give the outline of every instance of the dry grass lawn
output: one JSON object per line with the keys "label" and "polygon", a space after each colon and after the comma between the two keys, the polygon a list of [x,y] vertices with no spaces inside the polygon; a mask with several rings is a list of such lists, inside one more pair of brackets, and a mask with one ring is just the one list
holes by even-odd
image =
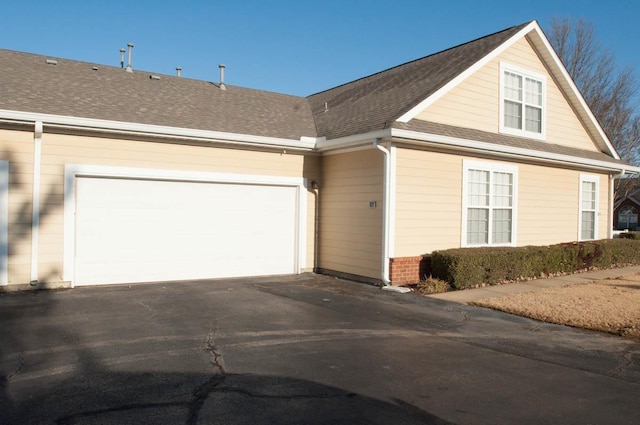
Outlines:
{"label": "dry grass lawn", "polygon": [[484,299],[473,303],[475,305],[486,307],[546,322],[606,332],[627,337],[640,338],[640,274],[624,276],[614,279],[596,281],[589,283],[553,288],[542,289],[531,292]]}

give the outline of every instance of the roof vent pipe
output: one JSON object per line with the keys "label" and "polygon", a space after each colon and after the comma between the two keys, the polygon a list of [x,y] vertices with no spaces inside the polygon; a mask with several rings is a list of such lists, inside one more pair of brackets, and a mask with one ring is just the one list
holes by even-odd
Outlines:
{"label": "roof vent pipe", "polygon": [[226,86],[224,82],[224,74],[225,66],[224,64],[220,64],[219,66],[220,72],[220,89],[222,90],[226,90]]}
{"label": "roof vent pipe", "polygon": [[124,58],[125,50],[126,49],[122,48],[120,50],[120,60],[121,68],[124,69]]}
{"label": "roof vent pipe", "polygon": [[132,69],[131,64],[132,50],[134,46],[132,43],[128,43],[128,63],[126,69],[127,72],[133,72]]}
{"label": "roof vent pipe", "polygon": [[177,77],[181,77],[181,73],[182,69],[180,66],[177,66],[176,69],[176,73]]}

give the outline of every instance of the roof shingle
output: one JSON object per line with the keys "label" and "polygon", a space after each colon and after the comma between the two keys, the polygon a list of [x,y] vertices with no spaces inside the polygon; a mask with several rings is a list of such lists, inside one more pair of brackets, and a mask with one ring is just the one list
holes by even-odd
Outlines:
{"label": "roof shingle", "polygon": [[318,134],[331,139],[385,128],[406,112],[424,100],[499,46],[530,23],[525,23],[425,57],[392,68],[308,97],[316,123]]}
{"label": "roof shingle", "polygon": [[316,132],[308,101],[304,98],[226,85],[226,90],[221,90],[218,85],[210,82],[165,75],[161,75],[160,80],[150,79],[151,73],[143,71],[127,72],[120,68],[57,58],[57,65],[48,65],[43,56],[0,49],[0,109],[156,125],[245,134],[291,139],[298,139],[302,136],[316,137]]}

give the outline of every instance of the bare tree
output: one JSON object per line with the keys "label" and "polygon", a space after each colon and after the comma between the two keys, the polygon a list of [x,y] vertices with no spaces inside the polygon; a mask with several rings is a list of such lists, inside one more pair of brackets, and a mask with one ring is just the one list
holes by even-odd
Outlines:
{"label": "bare tree", "polygon": [[638,87],[634,69],[630,67],[622,68],[617,67],[615,56],[611,50],[603,47],[598,41],[591,23],[580,20],[573,22],[566,18],[554,18],[551,23],[549,40],[607,135],[623,160],[635,165],[640,163],[640,115],[636,112],[638,104]]}

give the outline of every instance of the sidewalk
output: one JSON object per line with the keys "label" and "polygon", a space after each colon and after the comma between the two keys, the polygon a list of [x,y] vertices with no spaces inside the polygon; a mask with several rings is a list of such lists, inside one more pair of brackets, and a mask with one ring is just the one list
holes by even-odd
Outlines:
{"label": "sidewalk", "polygon": [[586,272],[557,277],[533,280],[525,282],[489,286],[482,288],[453,291],[439,294],[428,295],[429,297],[459,303],[465,304],[483,299],[513,294],[529,292],[544,288],[555,287],[588,283],[598,280],[613,279],[618,277],[627,275],[640,274],[640,266],[630,266],[626,267]]}

